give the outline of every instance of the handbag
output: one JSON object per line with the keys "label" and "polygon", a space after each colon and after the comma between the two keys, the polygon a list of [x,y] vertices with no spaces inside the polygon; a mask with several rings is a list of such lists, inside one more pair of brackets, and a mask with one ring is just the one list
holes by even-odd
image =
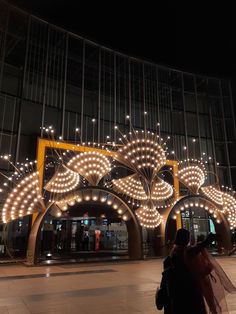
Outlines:
{"label": "handbag", "polygon": [[158,310],[162,310],[163,308],[167,303],[168,297],[166,293],[165,289],[157,287],[157,288],[155,296],[155,301],[156,307]]}
{"label": "handbag", "polygon": [[156,307],[158,310],[162,310],[164,306],[166,308],[170,306],[172,294],[173,294],[173,290],[174,272],[174,267],[170,258],[168,257],[169,266],[164,270],[162,274],[162,278],[161,283],[159,288],[158,286],[156,292],[155,297],[155,301]]}

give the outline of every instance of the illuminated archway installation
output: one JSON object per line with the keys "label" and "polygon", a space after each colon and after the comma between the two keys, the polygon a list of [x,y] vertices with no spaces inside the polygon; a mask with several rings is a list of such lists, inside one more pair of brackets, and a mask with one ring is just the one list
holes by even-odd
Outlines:
{"label": "illuminated archway installation", "polygon": [[[45,219],[49,213],[53,216],[58,217],[71,206],[73,206],[77,203],[84,203],[82,204],[91,203],[99,203],[108,205],[111,208],[125,221],[128,233],[128,254],[130,259],[142,259],[142,249],[141,234],[139,225],[136,217],[131,209],[126,202],[115,193],[111,191],[97,187],[91,187],[87,188],[81,189],[75,192],[67,195],[67,199],[61,199],[61,201],[51,203],[47,210],[39,214],[36,219],[32,227],[29,239],[27,255],[27,263],[32,266],[38,262],[39,252],[39,239],[42,226]],[[67,205],[66,209],[64,206],[65,202]]]}
{"label": "illuminated archway installation", "polygon": [[[207,198],[203,195],[192,195],[186,196],[181,198],[172,208],[169,212],[166,218],[166,222],[165,235],[166,241],[170,241],[173,242],[176,230],[173,226],[173,220],[176,220],[177,216],[184,212],[189,210],[200,209],[205,210],[212,219],[216,230],[216,233],[222,235],[218,242],[218,249],[225,248],[223,249],[230,250],[231,248],[231,241],[230,230],[225,216],[220,207],[216,205],[213,201]],[[193,230],[189,231],[194,233]]]}
{"label": "illuminated archway installation", "polygon": [[[36,260],[37,236],[39,228],[46,214],[51,210],[60,215],[66,208],[82,198],[86,201],[97,201],[100,193],[110,193],[117,201],[113,208],[123,206],[134,222],[136,232],[138,219],[140,225],[148,229],[159,228],[163,235],[170,210],[177,208],[175,215],[177,229],[182,226],[179,205],[183,201],[179,193],[179,181],[185,186],[189,195],[189,206],[200,196],[215,205],[212,213],[223,217],[224,224],[232,229],[236,227],[236,199],[232,193],[221,191],[218,184],[206,186],[207,171],[202,160],[188,159],[178,163],[176,161],[167,159],[167,148],[161,137],[156,133],[145,130],[141,131],[136,131],[131,128],[129,135],[121,134],[121,144],[108,147],[100,144],[90,146],[83,143],[77,145],[61,141],[38,139],[37,172],[27,164],[19,169],[10,162],[16,170],[12,178],[8,178],[14,185],[8,195],[2,209],[2,220],[6,223],[19,217],[33,214],[32,227],[29,241],[28,260],[32,265]],[[55,172],[49,181],[43,186],[46,149],[53,150],[57,159]],[[128,171],[126,177],[111,178],[112,164],[124,167]],[[163,168],[167,165],[173,178],[172,183],[165,181],[161,175]],[[110,177],[109,188],[105,183],[105,177]],[[65,153],[61,151],[68,151],[70,155],[64,158]],[[83,194],[87,188],[87,196]],[[27,198],[23,196],[29,191]],[[139,251],[135,256],[141,256]],[[7,156],[2,157],[8,161]],[[48,130],[53,134],[53,129]]]}

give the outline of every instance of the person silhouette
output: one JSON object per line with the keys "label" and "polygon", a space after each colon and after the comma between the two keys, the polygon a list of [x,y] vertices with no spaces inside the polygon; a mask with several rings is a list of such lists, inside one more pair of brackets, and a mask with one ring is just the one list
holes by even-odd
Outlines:
{"label": "person silhouette", "polygon": [[173,248],[170,253],[165,259],[163,264],[164,268],[159,292],[157,294],[156,304],[159,311],[164,307],[164,314],[204,314],[209,313],[214,314],[227,313],[227,306],[225,298],[224,289],[231,293],[236,292],[235,288],[219,264],[210,255],[205,248],[214,241],[217,240],[217,235],[210,233],[205,240],[192,246],[189,245],[190,239],[190,234],[188,230],[182,228],[177,231]]}

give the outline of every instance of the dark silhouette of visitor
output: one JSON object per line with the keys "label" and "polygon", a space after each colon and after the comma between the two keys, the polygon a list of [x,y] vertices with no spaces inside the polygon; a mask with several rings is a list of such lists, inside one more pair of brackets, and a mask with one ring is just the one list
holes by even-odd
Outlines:
{"label": "dark silhouette of visitor", "polygon": [[77,226],[77,230],[75,235],[76,241],[76,251],[79,251],[83,249],[84,232],[84,226],[79,222]]}
{"label": "dark silhouette of visitor", "polygon": [[89,232],[90,231],[86,230],[84,232],[84,238],[83,242],[84,248],[85,251],[89,251]]}
{"label": "dark silhouette of visitor", "polygon": [[204,314],[209,313],[213,314],[228,313],[225,297],[225,290],[231,293],[236,292],[235,288],[221,267],[205,248],[214,241],[217,240],[217,235],[210,233],[204,241],[200,242],[193,246],[189,246],[190,238],[190,234],[188,230],[184,229],[179,229],[176,234],[174,245],[169,256],[164,259],[164,270],[162,274],[162,278],[160,287],[157,291],[156,298],[156,307],[160,310],[164,307],[164,314]]}

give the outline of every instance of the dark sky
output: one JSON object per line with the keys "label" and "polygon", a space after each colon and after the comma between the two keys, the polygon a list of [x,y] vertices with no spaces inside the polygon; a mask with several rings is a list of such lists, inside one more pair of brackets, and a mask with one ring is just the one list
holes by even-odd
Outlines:
{"label": "dark sky", "polygon": [[176,1],[170,2],[166,0],[153,2],[153,6],[147,4],[152,1],[138,1],[133,5],[127,5],[128,1],[110,1],[105,2],[99,1],[95,2],[72,0],[10,0],[15,4],[48,21],[72,31],[97,42],[125,53],[176,68],[203,74],[236,79],[236,54],[233,43],[236,39],[236,26],[233,22],[236,13],[231,1],[222,1],[219,6],[214,0],[196,1]]}

